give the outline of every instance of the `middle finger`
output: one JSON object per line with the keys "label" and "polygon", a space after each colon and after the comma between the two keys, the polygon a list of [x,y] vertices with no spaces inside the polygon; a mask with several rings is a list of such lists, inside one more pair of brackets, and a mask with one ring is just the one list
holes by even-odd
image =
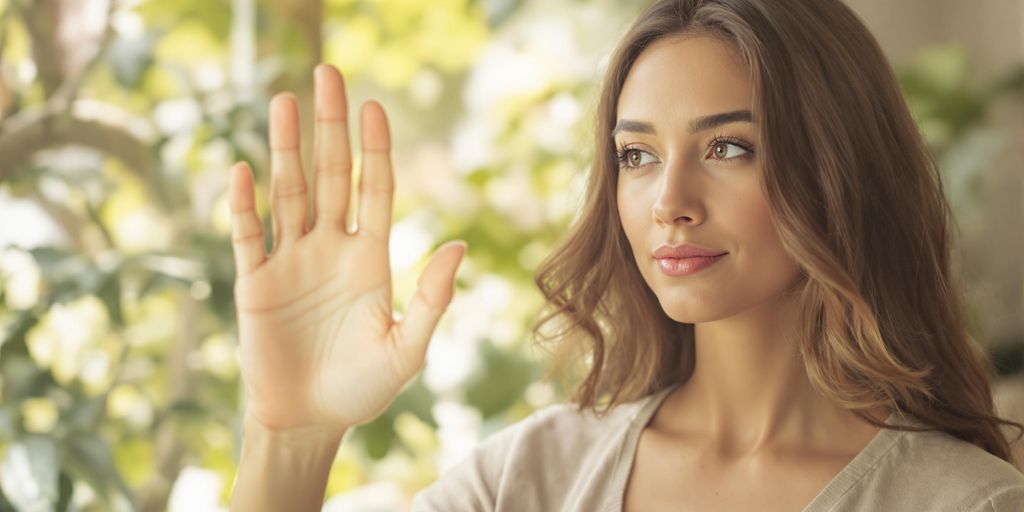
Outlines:
{"label": "middle finger", "polygon": [[346,96],[342,74],[333,66],[322,64],[315,69],[315,121],[316,125],[314,140],[315,199],[316,222],[346,230],[346,218],[350,193],[351,171],[351,152],[349,140]]}

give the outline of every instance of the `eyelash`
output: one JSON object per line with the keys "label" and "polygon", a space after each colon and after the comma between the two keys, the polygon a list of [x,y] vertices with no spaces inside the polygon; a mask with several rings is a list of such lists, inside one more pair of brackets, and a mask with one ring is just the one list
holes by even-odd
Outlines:
{"label": "eyelash", "polygon": [[[752,145],[744,140],[733,137],[716,134],[708,144],[707,149],[709,151],[717,145],[723,143],[736,146],[746,151],[743,155],[721,160],[719,161],[725,161],[738,160],[745,161],[751,159],[754,155],[754,149]],[[643,151],[643,150],[629,145],[621,146],[616,145],[616,151],[617,159],[619,163],[619,167],[628,170],[635,170],[642,166],[635,167],[627,165],[628,159],[627,155],[631,151]]]}

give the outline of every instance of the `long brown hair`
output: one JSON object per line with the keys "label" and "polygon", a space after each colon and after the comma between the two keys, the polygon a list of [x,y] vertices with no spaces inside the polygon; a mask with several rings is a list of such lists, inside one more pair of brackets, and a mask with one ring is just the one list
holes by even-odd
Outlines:
{"label": "long brown hair", "polygon": [[[554,363],[545,378],[584,375],[571,395],[581,411],[605,402],[609,408],[687,380],[694,370],[694,326],[669,319],[637,268],[619,218],[616,203],[618,164],[610,129],[615,125],[617,100],[631,66],[646,47],[662,37],[699,33],[725,38],[739,49],[751,77],[755,126],[761,145],[763,185],[781,241],[803,272],[798,285],[802,331],[798,344],[810,381],[822,393],[876,427],[903,430],[942,430],[1012,463],[1010,447],[999,425],[1023,426],[995,415],[991,385],[994,368],[967,330],[960,288],[951,260],[955,224],[933,156],[924,143],[909,112],[891,68],[875,39],[856,15],[838,0],[660,0],[649,7],[634,23],[610,58],[598,104],[594,159],[581,212],[561,242],[541,264],[534,279],[548,303],[532,330],[541,348],[553,347]],[[880,406],[908,413],[926,424],[927,429],[881,423],[863,411]]]}

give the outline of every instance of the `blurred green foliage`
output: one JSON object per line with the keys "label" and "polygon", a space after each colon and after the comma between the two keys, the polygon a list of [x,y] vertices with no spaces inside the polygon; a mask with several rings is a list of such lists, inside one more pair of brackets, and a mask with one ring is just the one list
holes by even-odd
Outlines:
{"label": "blurred green foliage", "polygon": [[[257,174],[257,202],[269,234],[266,102],[272,93],[291,87],[308,106],[311,63],[321,58],[344,71],[352,109],[368,96],[378,97],[388,110],[396,143],[395,308],[400,312],[431,249],[448,239],[465,238],[471,248],[456,298],[434,341],[427,368],[380,418],[355,430],[340,450],[328,486],[328,497],[339,496],[379,478],[397,482],[404,499],[436,478],[439,465],[459,454],[454,438],[485,435],[565,396],[557,385],[537,385],[544,361],[530,350],[528,328],[541,303],[532,281],[532,271],[572,218],[589,156],[592,111],[600,61],[641,2],[550,3],[388,0],[266,1],[154,0],[121,3],[0,0],[0,185],[11,197],[30,201],[53,222],[53,237],[27,249],[10,248],[2,254],[0,298],[0,510],[160,510],[186,507],[172,493],[189,467],[220,478],[215,501],[226,503],[237,462],[242,396],[235,353],[232,257],[225,191],[228,166],[235,160],[251,161]],[[1022,91],[1021,71],[979,89],[966,85],[967,59],[956,47],[931,52],[900,74],[912,108],[960,195],[983,169],[992,141],[984,133],[983,113],[996,97]]]}
{"label": "blurred green foliage", "polygon": [[985,173],[1011,140],[988,123],[988,116],[993,105],[1008,97],[1024,98],[1024,66],[1018,65],[994,79],[981,83],[974,77],[969,55],[963,47],[951,44],[933,46],[921,52],[914,61],[898,69],[898,76],[906,99],[924,137],[936,154],[946,187],[959,219],[966,221],[975,212],[973,206],[983,199],[981,183]]}

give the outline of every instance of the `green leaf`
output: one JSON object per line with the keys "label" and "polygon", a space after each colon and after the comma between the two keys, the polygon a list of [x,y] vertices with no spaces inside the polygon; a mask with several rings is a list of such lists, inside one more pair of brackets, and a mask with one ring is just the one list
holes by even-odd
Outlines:
{"label": "green leaf", "polygon": [[19,510],[24,512],[53,510],[58,501],[57,449],[53,439],[45,436],[27,436],[12,443],[7,449],[0,467],[0,485],[6,498]]}
{"label": "green leaf", "polygon": [[1024,65],[1018,64],[1018,65],[995,80],[985,96],[994,97],[1004,94],[1015,94],[1024,95]]}
{"label": "green leaf", "polygon": [[58,512],[67,512],[73,493],[73,482],[66,472],[61,471],[59,479],[59,499],[55,510]]}
{"label": "green leaf", "polygon": [[10,502],[6,498],[0,490],[0,512],[18,512]]}
{"label": "green leaf", "polygon": [[0,408],[0,447],[2,447],[2,443],[8,439],[13,438],[14,434],[15,418],[15,413],[16,411],[13,404],[8,405],[6,404]]}
{"label": "green leaf", "polygon": [[173,27],[187,21],[198,21],[213,37],[225,42],[230,32],[232,12],[231,8],[232,4],[226,0],[151,0],[141,4],[133,9],[143,16],[146,26],[154,26]]}
{"label": "green leaf", "polygon": [[93,293],[98,290],[105,276],[87,257],[75,254],[65,250],[51,247],[40,247],[29,250],[40,269],[41,274],[45,277],[52,287],[50,302],[55,303],[70,301],[79,297],[84,293]]}
{"label": "green leaf", "polygon": [[73,432],[66,438],[63,446],[64,466],[75,478],[87,482],[101,498],[108,502],[110,501],[109,489],[113,484],[128,500],[133,501],[131,492],[123,480],[114,463],[109,443],[97,434],[90,432]]}
{"label": "green leaf", "polygon": [[467,387],[466,396],[467,403],[479,409],[484,419],[497,415],[510,407],[523,396],[527,387],[537,379],[537,369],[534,363],[516,354],[504,352],[490,342],[480,343],[483,362],[482,369],[474,375]]}
{"label": "green leaf", "polygon": [[210,411],[201,403],[197,400],[193,399],[180,399],[171,404],[167,411],[169,415],[177,419],[189,422],[202,423],[210,418]]}
{"label": "green leaf", "polygon": [[488,27],[496,28],[507,22],[524,4],[524,0],[490,0],[481,2],[481,7],[485,10]]}
{"label": "green leaf", "polygon": [[26,336],[29,330],[38,323],[39,317],[30,309],[19,312],[14,321],[5,326],[0,343],[0,362],[12,357],[21,356],[29,357],[29,353],[26,343]]}
{"label": "green leaf", "polygon": [[10,385],[12,389],[8,392],[9,400],[16,403],[26,398],[36,396],[42,396],[48,388],[54,383],[51,372],[42,370],[26,355],[17,354],[12,356],[5,356],[0,363],[0,369],[5,379],[5,386]]}
{"label": "green leaf", "polygon": [[386,412],[371,422],[357,427],[357,429],[364,442],[365,449],[370,457],[375,460],[381,460],[390,450],[391,446],[395,439],[394,424],[393,426],[394,415]]}
{"label": "green leaf", "polygon": [[432,415],[432,408],[436,401],[436,397],[432,391],[425,385],[421,372],[395,399],[388,409],[395,416],[403,412],[408,412],[414,414],[417,418],[426,423],[433,428],[437,428],[437,424]]}
{"label": "green leaf", "polygon": [[121,281],[119,273],[115,271],[106,275],[97,291],[97,295],[104,303],[108,311],[109,316],[114,327],[119,328],[125,326],[122,304]]}
{"label": "green leaf", "polygon": [[917,72],[927,79],[936,90],[949,92],[954,91],[963,84],[968,74],[969,66],[969,57],[964,47],[954,44],[947,44],[928,47],[921,51],[916,57],[913,66]]}
{"label": "green leaf", "polygon": [[73,252],[58,247],[46,246],[33,248],[29,250],[40,269],[41,274],[49,277],[58,274],[62,277],[66,277],[66,266],[68,261],[77,257]]}
{"label": "green leaf", "polygon": [[119,84],[128,89],[138,88],[146,71],[154,65],[153,48],[161,34],[154,32],[150,32],[139,37],[129,39],[121,37],[115,38],[110,44],[107,55],[114,73],[115,77]]}
{"label": "green leaf", "polygon": [[81,389],[76,388],[60,388],[61,392],[65,392],[70,397],[71,406],[62,410],[60,423],[73,429],[90,431],[97,423],[97,418],[104,412],[105,400],[105,395],[89,396],[83,393]]}
{"label": "green leaf", "polygon": [[399,413],[406,412],[411,413],[419,419],[436,429],[437,425],[431,411],[436,398],[423,381],[423,377],[420,373],[413,381],[408,384],[389,406],[385,412],[372,421],[356,427],[356,436],[361,439],[368,455],[375,460],[379,460],[386,456],[398,438],[394,430],[394,422]]}

